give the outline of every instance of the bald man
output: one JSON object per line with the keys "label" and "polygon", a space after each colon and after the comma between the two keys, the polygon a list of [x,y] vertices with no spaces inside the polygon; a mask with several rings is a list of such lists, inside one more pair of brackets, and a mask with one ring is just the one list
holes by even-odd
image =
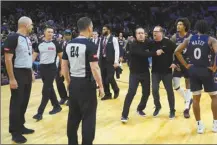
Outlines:
{"label": "bald man", "polygon": [[7,71],[9,78],[9,84],[11,92],[10,108],[9,113],[9,131],[12,135],[12,140],[17,143],[24,143],[28,140],[22,134],[30,134],[34,133],[34,130],[28,129],[24,126],[25,120],[25,114],[28,104],[31,92],[32,80],[34,80],[34,75],[32,72],[32,44],[28,36],[31,32],[33,28],[33,24],[31,19],[27,17],[23,16],[18,21],[18,31],[8,36],[8,37],[4,45],[5,58],[5,62]]}

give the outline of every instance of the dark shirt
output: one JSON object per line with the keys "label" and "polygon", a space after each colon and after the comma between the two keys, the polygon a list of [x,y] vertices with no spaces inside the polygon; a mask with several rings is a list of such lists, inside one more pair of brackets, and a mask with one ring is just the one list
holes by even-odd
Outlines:
{"label": "dark shirt", "polygon": [[129,46],[130,63],[130,72],[133,73],[142,73],[149,72],[149,66],[148,57],[152,56],[156,56],[156,52],[151,52],[150,50],[149,43],[148,41],[142,42],[134,41],[136,42],[134,42],[130,45]]}
{"label": "dark shirt", "polygon": [[156,56],[152,57],[152,73],[164,73],[162,74],[172,73],[172,69],[170,68],[169,68],[173,62],[173,55],[176,48],[176,44],[171,41],[171,40],[164,38],[163,37],[162,41],[158,42],[152,41],[151,45],[150,43],[151,51],[155,52],[160,49],[161,49],[165,52],[162,55],[158,56]]}
{"label": "dark shirt", "polygon": [[188,50],[188,52],[187,54],[190,59],[190,64],[194,64],[192,65],[199,67],[203,67],[208,68],[206,67],[212,66],[212,62],[209,57],[210,56],[212,52],[210,47],[209,46],[208,42],[209,40],[209,36],[207,35],[195,35],[191,37],[190,40],[187,50]]}

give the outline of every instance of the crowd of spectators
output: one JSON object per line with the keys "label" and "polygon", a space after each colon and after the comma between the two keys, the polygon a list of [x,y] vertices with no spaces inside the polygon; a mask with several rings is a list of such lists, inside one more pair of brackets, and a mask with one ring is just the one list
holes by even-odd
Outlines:
{"label": "crowd of spectators", "polygon": [[[30,2],[26,1],[18,2],[8,2],[6,1],[2,2],[1,37],[1,45],[3,45],[4,41],[8,34],[16,32],[17,26],[16,27],[17,21],[21,16],[28,16],[33,19],[34,27],[34,33],[30,37],[33,44],[33,49],[43,36],[43,27],[48,24],[54,27],[56,38],[61,39],[62,34],[65,29],[71,29],[75,38],[77,33],[76,22],[81,16],[87,16],[91,18],[94,25],[94,29],[100,33],[103,25],[108,23],[112,28],[113,34],[117,36],[119,32],[123,32],[125,38],[126,37],[133,34],[136,27],[141,26],[145,28],[149,37],[151,40],[153,27],[160,24],[165,30],[165,34],[168,38],[176,32],[175,22],[178,17],[187,17],[191,22],[191,26],[193,27],[197,19],[204,19],[208,21],[210,25],[210,35],[216,37],[217,25],[217,3],[214,1],[204,1],[192,2],[182,1],[184,2],[176,1],[167,2],[159,1],[152,1],[148,2],[144,1],[113,1],[108,2],[100,1],[72,1],[74,2],[66,1],[62,2],[54,1],[46,1]],[[4,57],[2,54],[1,61],[2,80],[7,77],[4,65]]]}

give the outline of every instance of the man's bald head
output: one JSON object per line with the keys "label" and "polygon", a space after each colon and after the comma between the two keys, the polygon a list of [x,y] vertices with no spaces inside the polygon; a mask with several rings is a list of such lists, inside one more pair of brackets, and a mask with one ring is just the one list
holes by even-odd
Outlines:
{"label": "man's bald head", "polygon": [[22,17],[18,20],[18,24],[19,26],[22,25],[28,25],[32,23],[32,20],[28,17],[24,16]]}
{"label": "man's bald head", "polygon": [[32,21],[29,17],[23,16],[18,20],[18,29],[22,29],[21,28],[26,30],[28,34],[29,33],[31,32],[33,28],[32,23]]}

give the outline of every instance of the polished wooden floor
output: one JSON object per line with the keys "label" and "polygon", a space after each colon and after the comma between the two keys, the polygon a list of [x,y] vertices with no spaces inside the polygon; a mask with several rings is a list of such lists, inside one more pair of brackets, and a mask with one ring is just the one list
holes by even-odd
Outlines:
{"label": "polished wooden floor", "polygon": [[[124,65],[124,70],[120,80],[118,80],[118,84],[121,88],[120,97],[115,100],[103,101],[98,100],[96,135],[94,143],[99,144],[170,144],[217,144],[217,133],[215,134],[211,132],[212,126],[212,113],[210,107],[211,100],[207,94],[203,94],[201,101],[201,105],[202,119],[205,124],[206,128],[205,134],[199,135],[196,132],[196,126],[192,110],[191,111],[191,119],[184,119],[182,114],[184,105],[183,99],[175,93],[176,99],[176,118],[170,121],[168,117],[169,113],[169,108],[166,93],[161,83],[161,87],[160,92],[162,107],[160,114],[157,118],[153,118],[152,114],[154,110],[153,99],[152,94],[150,97],[145,111],[148,117],[141,117],[136,114],[136,109],[141,97],[141,88],[139,88],[132,104],[129,116],[130,120],[127,124],[121,124],[120,119],[124,100],[128,87],[128,79],[129,73],[128,68]],[[43,121],[37,122],[31,117],[37,112],[37,109],[41,100],[41,92],[42,84],[41,80],[38,80],[33,84],[31,96],[26,115],[26,121],[27,119],[26,127],[35,129],[35,133],[31,135],[26,135],[28,140],[27,144],[67,144],[66,126],[68,111],[68,106],[63,106],[63,110],[58,114],[51,116],[48,113],[52,108],[50,103],[48,104],[43,117]],[[10,95],[9,86],[1,86],[1,144],[12,144],[11,137],[8,132],[9,118],[9,105]],[[79,137],[79,141],[81,141],[81,131],[79,127],[78,135]],[[182,79],[182,86],[184,85],[184,81]]]}

